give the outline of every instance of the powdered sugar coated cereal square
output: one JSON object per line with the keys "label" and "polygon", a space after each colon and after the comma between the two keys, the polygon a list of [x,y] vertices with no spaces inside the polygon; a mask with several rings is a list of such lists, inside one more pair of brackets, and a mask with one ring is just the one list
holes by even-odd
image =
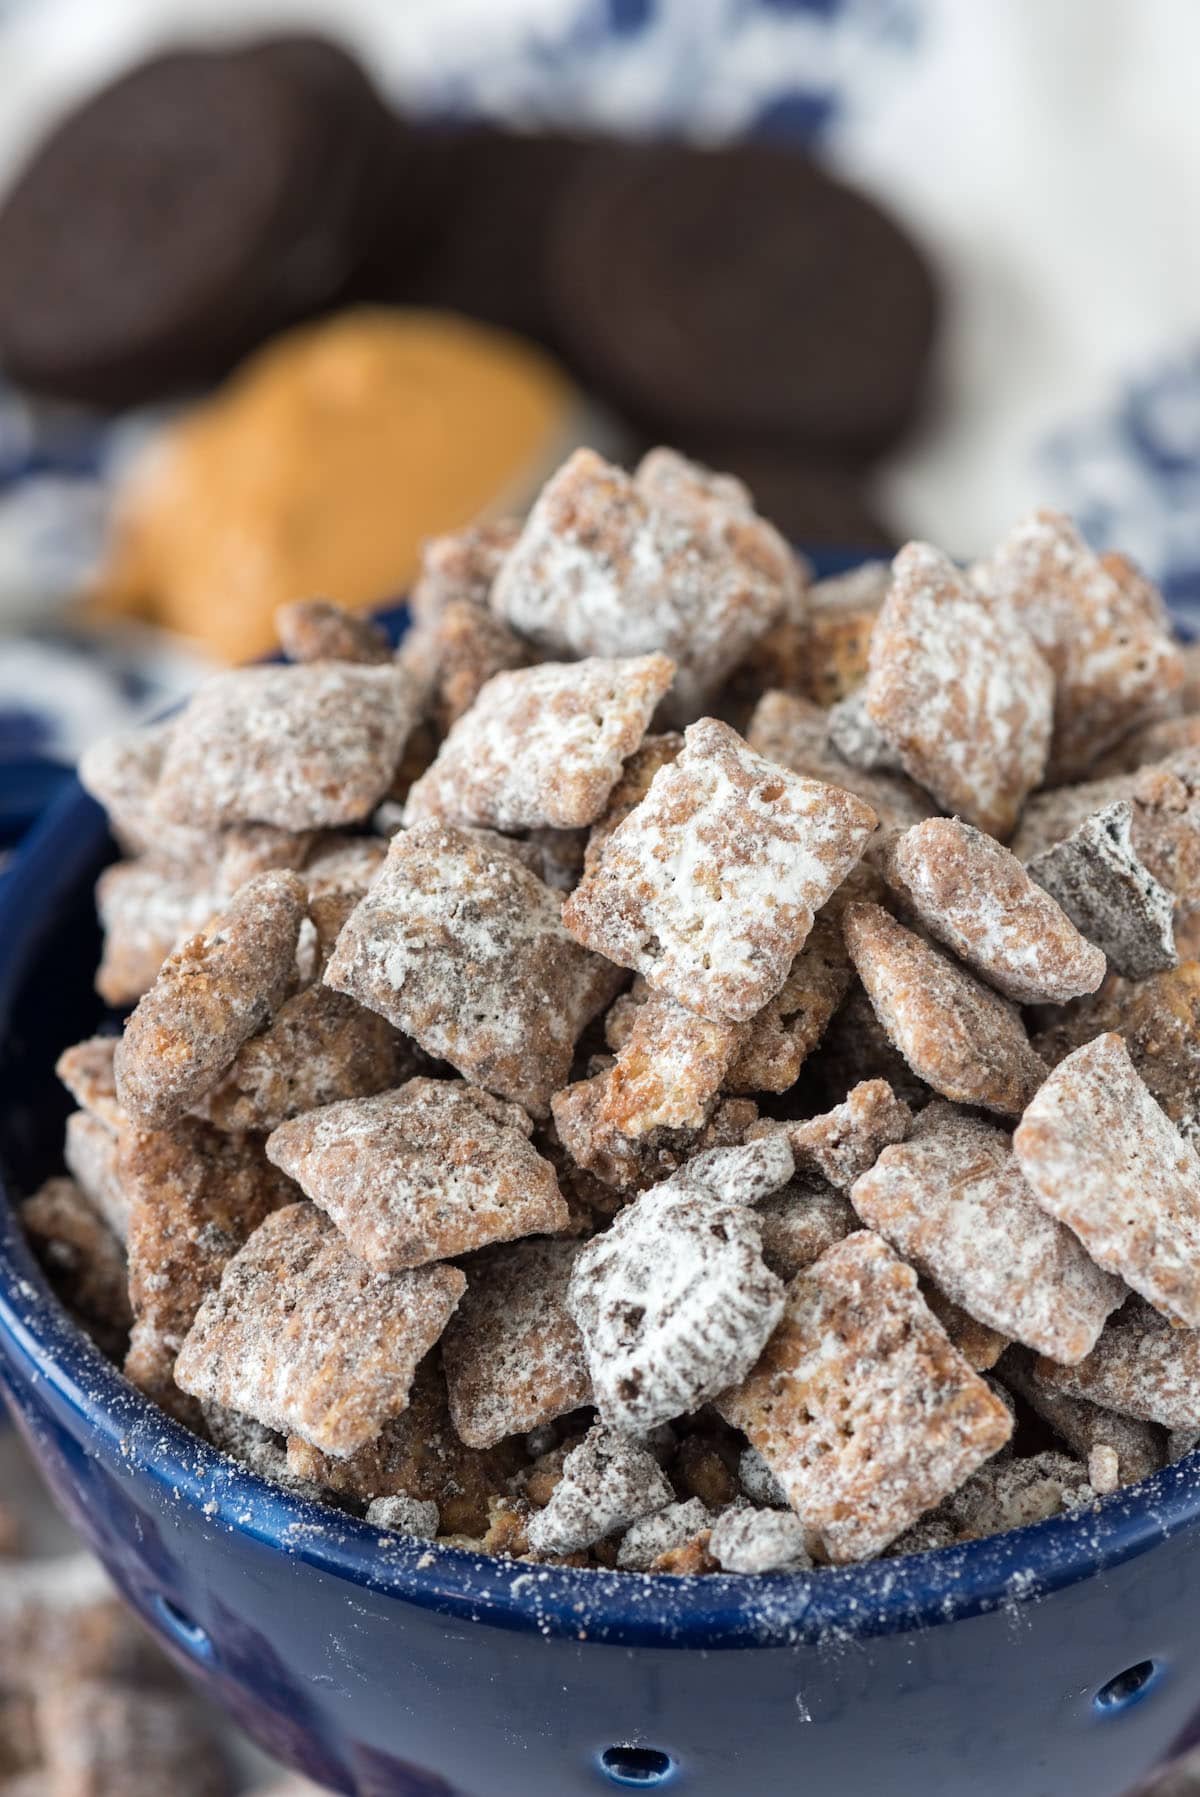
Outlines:
{"label": "powdered sugar coated cereal square", "polygon": [[747,1021],[779,991],[813,924],[813,916],[858,860],[877,820],[869,807],[851,795],[789,773],[755,755],[727,725],[707,718],[689,728],[679,758],[656,774],[648,795],[611,836],[600,860],[564,904],[563,920],[583,944],[645,974],[650,984],[714,1021]]}

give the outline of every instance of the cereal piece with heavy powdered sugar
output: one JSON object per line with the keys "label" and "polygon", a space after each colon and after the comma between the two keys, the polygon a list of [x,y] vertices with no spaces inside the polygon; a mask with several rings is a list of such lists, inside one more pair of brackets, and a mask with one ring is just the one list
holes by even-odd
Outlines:
{"label": "cereal piece with heavy powdered sugar", "polygon": [[526,1240],[480,1254],[466,1265],[468,1288],[442,1340],[442,1353],[451,1413],[459,1437],[471,1447],[486,1448],[509,1436],[527,1432],[591,1402],[591,1384],[578,1330],[565,1307],[566,1291],[579,1247],[578,1241]]}
{"label": "cereal piece with heavy powdered sugar", "polygon": [[600,860],[565,902],[562,919],[582,943],[645,975],[650,984],[713,1021],[747,1021],[779,992],[813,924],[814,914],[855,865],[875,825],[875,813],[851,795],[794,775],[756,756],[728,726],[707,718],[688,729],[680,757],[656,775],[646,798],[613,833]]}
{"label": "cereal piece with heavy powdered sugar", "polygon": [[1068,836],[1027,863],[1028,876],[1051,895],[1083,935],[1102,950],[1113,970],[1126,977],[1139,978],[1176,966],[1172,895],[1140,860],[1132,841],[1133,803],[1120,799],[1089,816]]}
{"label": "cereal piece with heavy powdered sugar", "polygon": [[1096,993],[1065,1008],[1036,1038],[1036,1047],[1051,1066],[1059,1064],[1072,1051],[1110,1030],[1121,1034],[1137,1072],[1171,1121],[1194,1146],[1200,1147],[1200,962],[1186,961],[1177,968],[1132,982],[1110,976]]}
{"label": "cereal piece with heavy powdered sugar", "polygon": [[547,1504],[528,1524],[529,1545],[537,1553],[564,1554],[585,1548],[675,1502],[673,1489],[650,1451],[613,1429],[596,1425],[564,1461],[562,1475]]}
{"label": "cereal piece with heavy powdered sugar", "polygon": [[1045,1075],[1045,1066],[1030,1044],[1016,1007],[873,904],[853,904],[847,908],[843,922],[846,943],[879,1021],[912,1070],[935,1091],[957,1103],[974,1105],[1011,1115],[1020,1114]]}
{"label": "cereal piece with heavy powdered sugar", "polygon": [[712,1525],[707,1549],[723,1571],[749,1574],[809,1570],[813,1563],[807,1550],[805,1528],[798,1516],[786,1509],[763,1509],[735,1506],[724,1511]]}
{"label": "cereal piece with heavy powdered sugar", "polygon": [[133,1319],[128,1295],[125,1259],[120,1244],[73,1179],[53,1177],[20,1206],[20,1222],[56,1286],[72,1309],[86,1320],[118,1335],[129,1327]]}
{"label": "cereal piece with heavy powdered sugar", "polygon": [[545,653],[562,656],[623,656],[662,651],[679,665],[670,708],[681,721],[696,717],[709,696],[784,610],[798,582],[795,562],[783,538],[753,511],[748,495],[736,482],[718,479],[666,451],[653,451],[633,478],[592,452],[579,449],[546,485],[492,587],[491,605],[508,623]]}
{"label": "cereal piece with heavy powdered sugar", "polygon": [[916,826],[894,842],[888,861],[888,877],[925,927],[993,987],[1019,1003],[1062,1003],[1096,989],[1107,971],[1104,952],[1082,936],[1071,919],[1010,852],[991,837],[956,819],[934,818]]}
{"label": "cereal piece with heavy powdered sugar", "polygon": [[104,934],[103,953],[94,984],[104,1002],[118,1009],[135,1003],[153,984],[163,963],[182,942],[206,926],[222,904],[210,870],[202,865],[186,869],[166,865],[149,856],[117,863],[103,870],[96,887],[97,911]]}
{"label": "cereal piece with heavy powdered sugar", "polygon": [[216,675],[198,690],[177,720],[166,749],[155,795],[155,809],[165,820],[212,828],[247,822],[266,822],[294,831],[356,822],[366,817],[388,790],[414,719],[414,699],[408,678],[396,665],[366,666],[343,662],[320,662],[297,665],[242,668]]}
{"label": "cereal piece with heavy powdered sugar", "polygon": [[1106,1450],[1115,1457],[1117,1485],[1130,1484],[1160,1469],[1167,1461],[1166,1442],[1156,1425],[1121,1414],[1080,1397],[1071,1397],[1054,1386],[1038,1369],[1033,1357],[1015,1347],[1006,1354],[1000,1375],[1062,1439],[1073,1452],[1090,1463],[1097,1450]]}
{"label": "cereal piece with heavy powdered sugar", "polygon": [[590,828],[585,850],[583,871],[590,872],[598,862],[608,840],[616,829],[646,796],[659,769],[675,761],[683,746],[684,738],[678,731],[644,736],[640,745],[626,761],[620,776],[610,793],[604,810]]}
{"label": "cereal piece with heavy powdered sugar", "polygon": [[195,1397],[241,1411],[272,1428],[300,1435],[330,1456],[346,1458],[378,1435],[386,1422],[406,1408],[418,1364],[442,1332],[467,1282],[457,1268],[435,1264],[388,1275],[371,1269],[354,1256],[332,1224],[315,1207],[300,1203],[272,1213],[226,1266],[219,1288],[203,1302],[176,1362],[176,1382]]}
{"label": "cereal piece with heavy powdered sugar", "polygon": [[420,570],[408,601],[414,618],[419,624],[437,616],[454,600],[486,606],[496,574],[521,535],[521,520],[514,518],[504,518],[479,522],[460,532],[431,539],[422,546]]}
{"label": "cereal piece with heavy powdered sugar", "polygon": [[130,1199],[123,1180],[120,1163],[122,1132],[115,1131],[92,1112],[78,1111],[68,1117],[65,1134],[64,1161],[68,1170],[94,1208],[119,1240],[124,1241],[128,1230]]}
{"label": "cereal piece with heavy powdered sugar", "polygon": [[405,815],[409,824],[433,818],[465,826],[478,826],[511,832],[542,827],[565,829],[589,825],[601,814],[627,757],[637,749],[655,710],[671,681],[674,665],[662,654],[636,658],[545,664],[495,675],[482,689],[472,708],[453,726],[435,761],[410,790]]}
{"label": "cereal piece with heavy powdered sugar", "polygon": [[55,1073],[80,1107],[114,1132],[126,1126],[128,1119],[116,1096],[114,1060],[118,1037],[110,1035],[97,1035],[65,1049],[56,1062]]}
{"label": "cereal piece with heavy powdered sugar", "polygon": [[712,1519],[710,1512],[701,1499],[694,1497],[667,1506],[643,1517],[629,1527],[623,1536],[617,1554],[617,1566],[622,1570],[642,1572],[649,1571],[663,1554],[682,1548],[710,1526]]}
{"label": "cereal piece with heavy powdered sugar", "polygon": [[761,1229],[763,1259],[771,1270],[786,1282],[818,1259],[825,1251],[860,1227],[858,1218],[846,1195],[812,1172],[802,1172],[780,1190],[756,1205],[755,1213]]}
{"label": "cereal piece with heavy powdered sugar", "polygon": [[1122,1037],[1110,1032],[1077,1049],[1054,1070],[1031,1101],[1013,1139],[1021,1169],[1041,1207],[1073,1229],[1097,1264],[1117,1274],[1180,1328],[1200,1327],[1200,1156],[1174,1127],[1137,1073]]}
{"label": "cereal piece with heavy powdered sugar", "polygon": [[391,662],[392,654],[386,631],[369,618],[354,614],[329,601],[318,599],[296,600],[276,609],[275,623],[280,645],[286,657],[293,663],[346,662],[367,665]]}
{"label": "cereal piece with heavy powdered sugar", "polygon": [[357,1255],[375,1269],[392,1273],[525,1235],[556,1232],[570,1221],[552,1168],[530,1144],[531,1122],[521,1109],[465,1082],[421,1077],[391,1091],[332,1104],[282,1123],[267,1140],[266,1153],[333,1221]]}
{"label": "cereal piece with heavy powdered sugar", "polygon": [[778,1131],[766,1137],[736,1145],[709,1149],[691,1158],[674,1177],[675,1184],[724,1202],[755,1205],[779,1191],[791,1180],[794,1170],[792,1153],[784,1135]]}
{"label": "cereal piece with heavy powdered sugar", "polygon": [[957,1352],[920,1297],[916,1276],[879,1237],[861,1230],[833,1247],[789,1285],[782,1321],[749,1376],[722,1395],[717,1406],[726,1419],[744,1431],[785,1487],[790,1505],[825,1558],[836,1563],[872,1558],[1007,1442],[1013,1423],[1005,1405]]}
{"label": "cereal piece with heavy powdered sugar", "polygon": [[575,1262],[566,1305],[580,1329],[601,1419],[615,1427],[638,1432],[695,1408],[741,1377],[753,1363],[782,1313],[783,1286],[762,1260],[760,1230],[754,1210],[737,1199],[713,1197],[710,1188],[689,1182],[684,1171],[647,1192],[620,1213],[611,1228],[585,1245]]}
{"label": "cereal piece with heavy powdered sugar", "polygon": [[910,543],[897,555],[891,587],[871,639],[869,672],[865,689],[867,714],[896,751],[906,772],[946,809],[960,814],[978,827],[1003,839],[1011,833],[1027,794],[1042,782],[1050,740],[1054,689],[1053,675],[1031,635],[1009,610],[988,605],[944,555],[926,543]]}
{"label": "cereal piece with heavy powdered sugar", "polygon": [[1050,1389],[1168,1429],[1191,1429],[1200,1424],[1200,1330],[1173,1327],[1157,1310],[1135,1296],[1109,1322],[1089,1357],[1073,1366],[1064,1366],[1043,1357],[1035,1363],[1036,1376]]}
{"label": "cereal piece with heavy powdered sugar", "polygon": [[290,1119],[342,1100],[368,1096],[394,1087],[413,1071],[416,1058],[412,1046],[384,1018],[328,987],[315,984],[295,994],[283,1003],[265,1030],[245,1042],[228,1069],[192,1110],[225,1131],[271,1131]]}
{"label": "cereal piece with heavy powdered sugar", "polygon": [[438,1533],[440,1518],[437,1503],[427,1500],[414,1499],[404,1494],[373,1500],[366,1512],[367,1523],[393,1533],[416,1539],[434,1539]]}
{"label": "cereal piece with heavy powdered sugar", "polygon": [[897,752],[867,712],[864,690],[860,687],[854,693],[839,701],[829,710],[826,721],[826,745],[849,767],[867,772],[878,770],[898,772],[902,771]]}
{"label": "cereal piece with heavy powdered sugar", "polygon": [[796,957],[779,992],[748,1022],[738,1025],[739,1044],[725,1078],[726,1089],[735,1093],[783,1092],[791,1088],[853,984],[854,973],[841,928],[840,892],[818,913],[802,950]]}
{"label": "cereal piece with heavy powdered sugar", "polygon": [[287,1440],[287,1464],[290,1476],[310,1481],[338,1496],[364,1502],[397,1495],[437,1504],[443,1532],[480,1536],[487,1529],[489,1501],[505,1489],[526,1458],[518,1443],[505,1442],[483,1451],[466,1446],[458,1436],[450,1415],[438,1348],[429,1352],[415,1373],[406,1409],[386,1423],[379,1434],[347,1458],[331,1458],[296,1434]]}
{"label": "cereal piece with heavy powdered sugar", "polygon": [[173,719],[137,726],[99,739],[85,748],[78,764],[78,776],[86,791],[105,809],[113,836],[125,853],[136,856],[152,855],[161,863],[183,868],[210,855],[214,839],[204,829],[169,823],[156,815],[154,798],[166,751],[174,729]]}
{"label": "cereal piece with heavy powdered sugar", "polygon": [[794,772],[853,793],[871,806],[880,820],[881,837],[906,829],[934,814],[937,808],[933,799],[903,772],[875,767],[867,769],[850,765],[829,746],[829,715],[810,701],[787,692],[772,690],[763,693],[750,719],[746,737],[754,752]]}
{"label": "cereal piece with heavy powdered sugar", "polygon": [[608,1072],[598,1119],[634,1141],[661,1127],[699,1129],[707,1122],[739,1041],[740,1025],[705,1020],[662,992],[648,992],[642,1002],[631,1007],[633,1014],[612,1068]]}
{"label": "cereal piece with heavy powdered sugar", "polygon": [[1123,1283],[1094,1264],[1069,1230],[1039,1207],[1016,1162],[1007,1133],[945,1103],[933,1103],[917,1118],[910,1141],[885,1149],[872,1168],[856,1181],[849,1196],[860,1217],[951,1299],[989,1327],[1066,1363],[1080,1360],[1093,1348],[1107,1317],[1127,1295]]}
{"label": "cereal piece with heavy powdered sugar", "polygon": [[825,1114],[785,1126],[798,1172],[815,1172],[840,1190],[848,1190],[860,1176],[875,1164],[884,1147],[904,1141],[914,1124],[910,1107],[898,1098],[886,1080],[878,1079],[857,1083],[841,1104]]}
{"label": "cereal piece with heavy powdered sugar", "polygon": [[325,973],[325,982],[381,1014],[435,1057],[447,1060],[464,1077],[545,1117],[552,1097],[568,1076],[576,1040],[584,1027],[612,998],[623,980],[617,969],[583,949],[562,925],[559,898],[512,856],[452,827],[430,822],[399,833],[392,841],[383,870],[347,921]]}
{"label": "cereal piece with heavy powdered sugar", "polygon": [[426,712],[438,737],[444,736],[474,704],[484,686],[501,672],[528,667],[532,658],[528,646],[484,604],[452,598],[435,617],[418,621],[403,639],[397,658],[424,694]]}
{"label": "cereal piece with heavy powdered sugar", "polygon": [[1156,593],[1132,570],[1122,578],[1113,563],[1106,567],[1064,515],[1044,509],[1023,520],[997,548],[990,559],[972,570],[972,582],[998,607],[1017,615],[1038,643],[1055,675],[1054,733],[1050,764],[1056,781],[1077,778],[1103,752],[1136,725],[1167,713],[1184,680],[1183,667]]}
{"label": "cereal piece with heavy powdered sugar", "polygon": [[242,1044],[268,1020],[281,1002],[295,968],[297,943],[306,905],[306,890],[296,874],[269,872],[247,883],[203,935],[197,935],[169,958],[127,1022],[114,1058],[118,1101],[135,1121],[153,1129],[173,1122],[210,1089],[233,1060]]}
{"label": "cereal piece with heavy powdered sugar", "polygon": [[269,1213],[296,1198],[296,1188],[267,1161],[258,1139],[220,1134],[200,1122],[185,1119],[167,1131],[129,1130],[121,1141],[120,1172],[130,1203],[127,1245],[130,1299],[139,1333],[154,1336],[173,1352],[180,1346],[204,1297],[217,1286],[227,1263]]}

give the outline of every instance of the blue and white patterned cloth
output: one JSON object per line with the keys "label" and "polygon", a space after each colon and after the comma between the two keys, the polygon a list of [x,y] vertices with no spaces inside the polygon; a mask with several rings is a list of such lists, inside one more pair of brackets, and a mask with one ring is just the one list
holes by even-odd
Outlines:
{"label": "blue and white patterned cloth", "polygon": [[[306,22],[342,35],[363,53],[388,91],[414,111],[721,138],[764,129],[806,145],[895,208],[935,258],[949,297],[940,396],[925,429],[882,474],[878,499],[902,533],[928,536],[963,557],[979,553],[1030,505],[1050,501],[1073,511],[1097,545],[1127,548],[1160,580],[1176,605],[1200,612],[1200,293],[1191,222],[1200,181],[1200,120],[1192,85],[1200,49],[1200,12],[1186,0],[1089,0],[1087,7],[1018,0],[986,9],[945,0],[403,0],[110,0],[0,0],[0,56],[7,102],[0,112],[0,186],[48,119],[121,65],[165,39]],[[67,411],[34,411],[0,385],[0,630],[45,621],[98,555],[112,470],[144,423],[135,417],[109,426]],[[188,662],[156,667],[140,648],[108,662],[46,636],[0,639],[0,759],[41,749],[67,758],[84,738],[196,675]]]}

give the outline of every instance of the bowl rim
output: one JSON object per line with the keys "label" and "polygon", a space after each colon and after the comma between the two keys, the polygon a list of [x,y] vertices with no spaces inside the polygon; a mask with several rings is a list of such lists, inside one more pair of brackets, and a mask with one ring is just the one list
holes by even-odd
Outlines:
{"label": "bowl rim", "polygon": [[[1042,1598],[1142,1554],[1200,1518],[1200,1451],[1086,1509],[971,1543],[855,1565],[790,1574],[677,1576],[536,1565],[381,1533],[363,1521],[276,1486],[193,1435],[134,1388],[78,1327],[55,1297],[20,1229],[13,1195],[0,1168],[0,1352],[10,1363],[10,1378],[44,1383],[82,1436],[130,1475],[147,1474],[211,1532],[251,1536],[336,1579],[458,1619],[557,1638],[617,1645],[720,1649],[787,1646],[916,1631]],[[108,832],[101,809],[73,778],[17,851],[0,881],[0,1045],[31,959],[53,929],[57,908],[102,861]]]}

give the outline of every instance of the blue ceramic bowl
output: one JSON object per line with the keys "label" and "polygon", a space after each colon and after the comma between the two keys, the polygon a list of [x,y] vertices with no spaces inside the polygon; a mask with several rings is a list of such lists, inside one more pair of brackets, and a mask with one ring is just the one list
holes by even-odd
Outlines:
{"label": "blue ceramic bowl", "polygon": [[[193,1438],[139,1396],[73,1326],[50,1293],[6,1204],[0,1204],[0,1382],[57,1499],[158,1637],[266,1748],[339,1792],[392,1797],[585,1797],[616,1788],[716,1797],[854,1797],[879,1790],[893,1797],[1115,1797],[1182,1740],[1200,1707],[1200,1459],[1194,1457],[1103,1503],[1096,1515],[1057,1519],[986,1542],[855,1568],[766,1577],[652,1578],[512,1564],[395,1538],[283,1493]],[[66,1103],[52,1075],[56,1052],[94,1027],[100,1010],[90,982],[98,953],[91,884],[112,850],[99,809],[73,785],[38,826],[0,889],[0,1164],[14,1194],[57,1167]]]}

